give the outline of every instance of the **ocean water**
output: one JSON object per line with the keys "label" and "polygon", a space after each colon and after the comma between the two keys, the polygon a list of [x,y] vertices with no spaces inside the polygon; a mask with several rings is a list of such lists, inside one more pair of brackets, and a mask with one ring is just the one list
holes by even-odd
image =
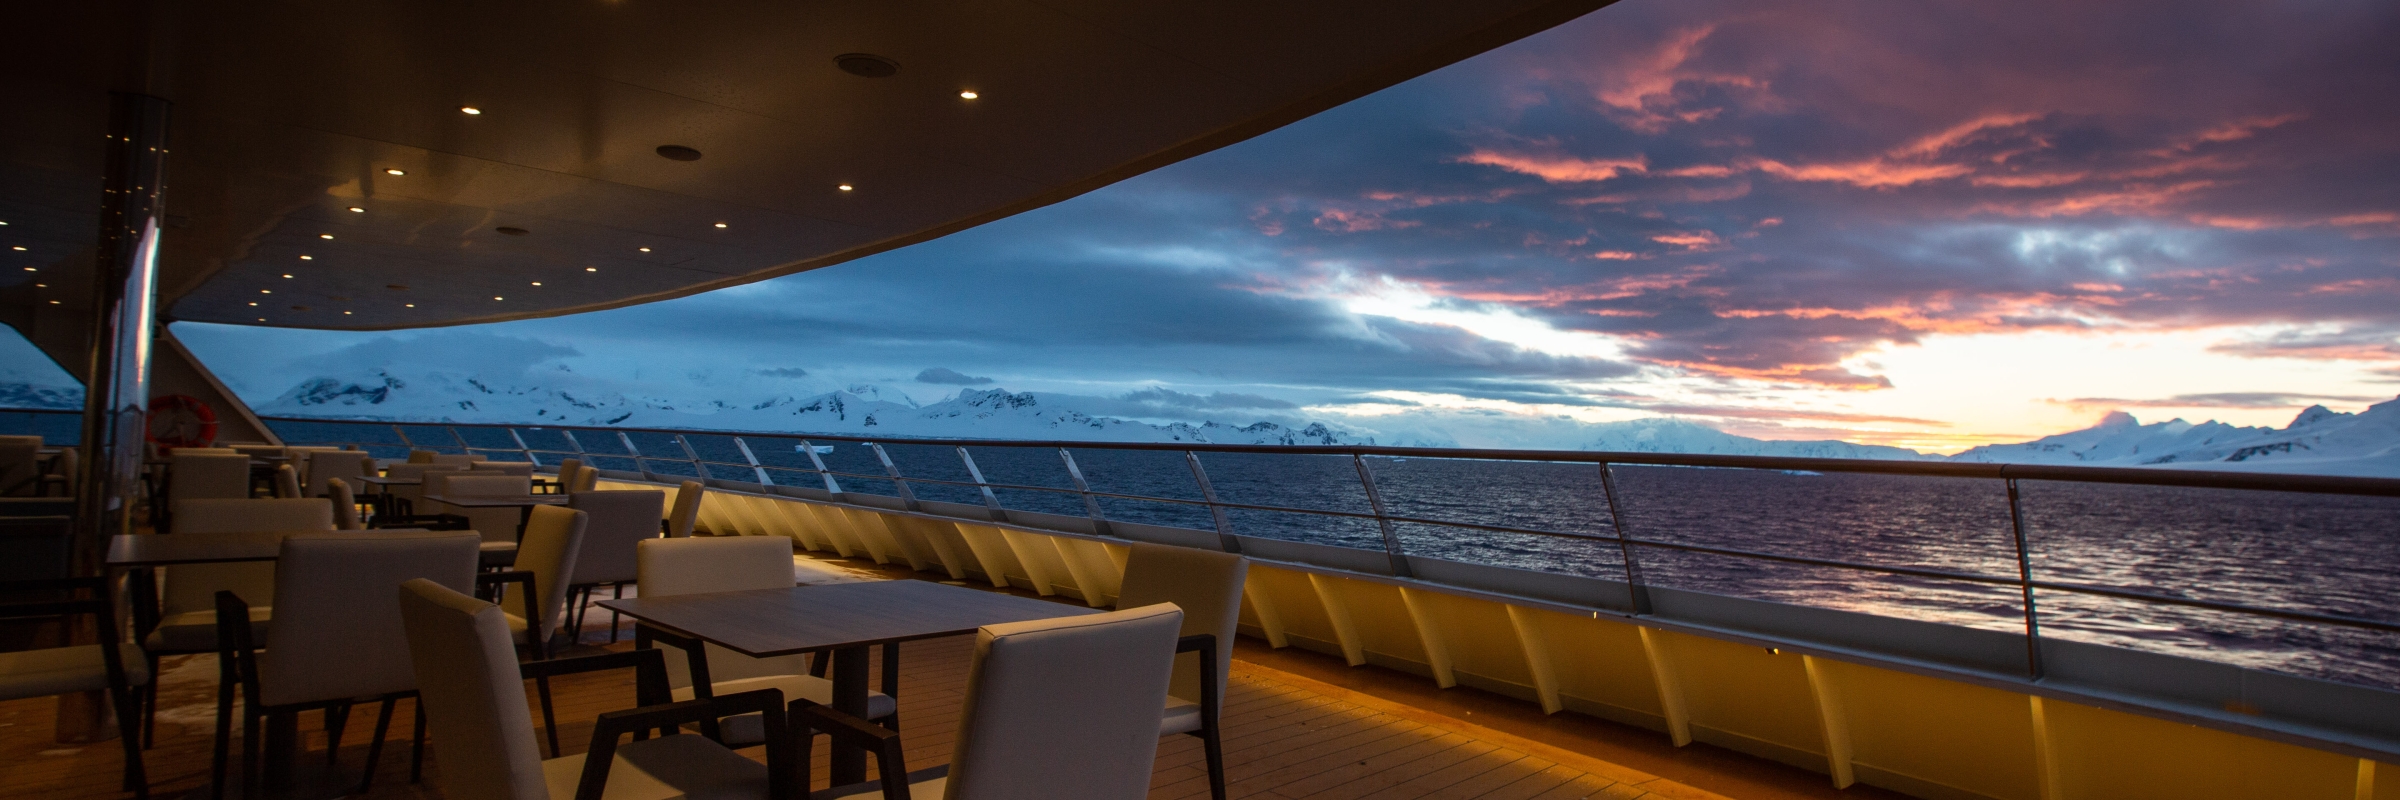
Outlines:
{"label": "ocean water", "polygon": [[[2026,481],[2019,487],[2035,579],[2301,611],[2400,621],[2400,499]],[[2003,484],[1993,480],[1725,469],[1618,466],[1613,472],[1625,526],[1638,539],[1825,559],[2016,578],[2015,546]],[[1464,459],[1370,458],[1365,460],[1391,515],[1544,530],[1590,538],[1526,535],[1417,523],[1395,525],[1402,548],[1412,555],[1621,580],[1626,572],[1597,466]],[[2040,591],[2035,598],[2042,635],[2155,651],[2379,687],[2400,688],[2400,635],[2057,591]],[[1855,571],[1637,546],[1633,555],[1648,584],[2013,632],[2025,629],[2018,588]],[[1365,514],[1373,511],[1351,458],[1338,456],[1203,453],[1201,463],[1222,502]],[[1183,454],[1082,447],[1070,451],[1093,491],[1191,501],[1180,503],[1101,498],[1108,518],[1207,530],[1215,527]],[[605,468],[635,470],[635,452],[654,474],[694,475],[684,443],[720,478],[756,480],[729,436],[643,434],[527,428],[516,432],[533,449],[575,452]],[[1007,508],[1080,516],[1086,512],[1057,450],[993,445],[966,448],[988,483],[1053,490],[1001,488],[994,495]],[[494,458],[520,458],[508,431],[421,426],[279,422],[274,425],[291,442],[368,442],[382,455],[400,455],[410,444],[444,449],[483,448]],[[1227,514],[1236,533],[1381,551],[1381,533],[1374,520],[1236,509]],[[981,504],[979,490],[934,481],[973,483],[957,447],[894,444],[884,449],[918,498]],[[845,491],[892,495],[897,491],[883,463],[862,445],[834,442],[824,461]],[[796,437],[743,437],[777,484],[822,487]]]}

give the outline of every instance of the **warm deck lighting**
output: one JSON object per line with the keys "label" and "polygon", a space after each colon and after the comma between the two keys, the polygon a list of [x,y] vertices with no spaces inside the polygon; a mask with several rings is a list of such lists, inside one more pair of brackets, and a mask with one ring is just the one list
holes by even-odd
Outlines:
{"label": "warm deck lighting", "polygon": [[538,281],[534,281],[529,285],[537,287],[542,286],[542,283]]}
{"label": "warm deck lighting", "polygon": [[50,300],[48,304],[61,304],[61,301],[55,300]]}
{"label": "warm deck lighting", "polygon": [[283,274],[282,277],[286,279],[290,279],[294,278],[294,275],[290,274]]}
{"label": "warm deck lighting", "polygon": [[247,304],[250,305],[248,306],[255,307],[259,304],[255,302],[251,302]]}
{"label": "warm deck lighting", "polygon": [[978,99],[980,93],[970,90],[960,92],[959,96],[963,99],[970,100]]}
{"label": "warm deck lighting", "polygon": [[410,304],[405,304],[403,305],[407,308],[413,308],[416,306],[412,303]]}
{"label": "warm deck lighting", "polygon": [[21,252],[29,250],[24,246],[12,246],[11,250]]}
{"label": "warm deck lighting", "polygon": [[354,313],[350,311],[343,311],[344,315],[350,315]]}
{"label": "warm deck lighting", "polygon": [[271,290],[260,289],[261,294],[272,294]]}
{"label": "warm deck lighting", "polygon": [[469,106],[460,108],[461,112],[468,115],[479,115],[483,112],[478,108]]}
{"label": "warm deck lighting", "polygon": [[403,170],[398,168],[386,168],[385,172],[390,175],[397,176],[403,176],[407,173]]}
{"label": "warm deck lighting", "polygon": [[496,301],[504,301],[505,298],[501,296],[495,296],[493,299]]}
{"label": "warm deck lighting", "polygon": [[47,288],[47,284],[41,283],[37,283],[36,286],[38,288]]}
{"label": "warm deck lighting", "polygon": [[35,272],[39,270],[34,267],[25,267],[23,271],[31,272]]}

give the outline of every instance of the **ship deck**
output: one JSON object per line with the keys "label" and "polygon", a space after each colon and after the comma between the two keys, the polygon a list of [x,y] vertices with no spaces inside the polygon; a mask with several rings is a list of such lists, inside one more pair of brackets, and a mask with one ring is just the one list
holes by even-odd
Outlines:
{"label": "ship deck", "polygon": [[[1865,785],[1836,792],[1823,776],[1702,744],[1674,749],[1649,732],[1572,713],[1546,716],[1529,703],[1465,688],[1437,690],[1412,677],[1373,668],[1351,669],[1337,659],[1297,650],[1275,650],[1246,639],[1238,644],[1225,713],[1227,765],[1231,796],[1271,798],[1533,798],[1900,797]],[[62,745],[52,736],[56,700],[41,698],[0,704],[0,795],[47,800],[124,797],[116,788],[120,752],[114,744]],[[216,668],[210,655],[166,660],[157,741],[146,757],[154,796],[174,797],[205,786],[209,765]],[[904,645],[900,701],[910,769],[941,764],[949,758],[971,655],[971,639],[956,637]],[[554,681],[564,751],[582,752],[597,714],[631,706],[630,674],[604,673]],[[440,759],[438,738],[428,749],[426,783],[407,783],[409,716],[405,702],[395,720],[370,798],[435,798]],[[1161,743],[1150,797],[1164,800],[1209,796],[1199,740],[1175,736]],[[352,770],[363,762],[372,706],[353,714],[340,757]],[[604,630],[586,630],[583,642],[562,655],[631,648],[630,635],[611,645]],[[321,758],[325,744],[321,715],[310,713],[301,721],[308,754]],[[857,560],[828,559],[849,570],[908,580],[909,572]],[[815,747],[820,785],[826,746],[821,737]]]}

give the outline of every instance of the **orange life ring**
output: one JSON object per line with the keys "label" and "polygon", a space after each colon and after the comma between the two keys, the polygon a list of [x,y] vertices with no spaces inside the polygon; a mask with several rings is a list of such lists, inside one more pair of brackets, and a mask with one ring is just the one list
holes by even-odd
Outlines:
{"label": "orange life ring", "polygon": [[165,447],[205,447],[214,442],[219,430],[218,422],[213,410],[208,404],[196,398],[184,395],[164,395],[151,399],[147,417],[147,436],[150,441]]}

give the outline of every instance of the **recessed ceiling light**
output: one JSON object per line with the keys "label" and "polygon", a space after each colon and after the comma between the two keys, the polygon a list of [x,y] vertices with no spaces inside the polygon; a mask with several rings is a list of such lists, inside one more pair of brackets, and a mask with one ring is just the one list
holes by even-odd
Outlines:
{"label": "recessed ceiling light", "polygon": [[259,291],[263,294],[272,294],[271,290],[263,289]]}
{"label": "recessed ceiling light", "polygon": [[362,207],[358,207],[354,206],[352,207],[348,207],[348,210],[354,213],[364,213],[365,209]]}
{"label": "recessed ceiling light", "polygon": [[329,240],[335,239],[333,235],[329,233],[321,233],[319,236],[320,239]]}
{"label": "recessed ceiling light", "polygon": [[0,226],[7,226],[9,223],[5,221],[0,221]]}
{"label": "recessed ceiling light", "polygon": [[354,313],[350,311],[344,311],[343,313],[346,315],[350,315]]}
{"label": "recessed ceiling light", "polygon": [[290,279],[294,278],[294,275],[290,274],[283,274],[282,277],[286,279]]}
{"label": "recessed ceiling light", "polygon": [[496,301],[504,301],[505,298],[500,296],[495,296],[493,299]]}
{"label": "recessed ceiling light", "polygon": [[700,160],[702,156],[701,152],[693,148],[677,145],[661,145],[654,150],[659,156],[672,160],[687,162]]}
{"label": "recessed ceiling light", "polygon": [[522,236],[530,233],[526,229],[508,226],[503,226],[493,229],[498,233],[505,235],[516,236]]}
{"label": "recessed ceiling light", "polygon": [[653,248],[645,247],[641,247],[637,249],[641,252],[651,252]]}
{"label": "recessed ceiling light", "polygon": [[313,260],[313,256],[307,255],[300,255],[299,260],[307,261],[308,260]]}
{"label": "recessed ceiling light", "polygon": [[403,170],[398,168],[386,168],[385,172],[390,175],[397,176],[403,176],[407,173]]}
{"label": "recessed ceiling light", "polygon": [[538,281],[535,281],[530,284],[537,287],[542,286],[542,283]]}
{"label": "recessed ceiling light", "polygon": [[959,95],[962,99],[973,100],[979,98],[979,93],[973,90],[961,91]]}
{"label": "recessed ceiling light", "polygon": [[35,272],[39,270],[34,267],[25,267],[23,271],[31,272]]}
{"label": "recessed ceiling light", "polygon": [[13,251],[26,251],[29,249],[24,246],[11,246]]}
{"label": "recessed ceiling light", "polygon": [[841,184],[837,187],[839,191],[847,192],[855,190],[853,186],[845,183],[846,184]]}
{"label": "recessed ceiling light", "polygon": [[50,300],[48,304],[61,304],[61,301],[57,300]]}
{"label": "recessed ceiling light", "polygon": [[37,283],[36,286],[38,288],[47,288],[47,284],[41,283]]}
{"label": "recessed ceiling light", "polygon": [[255,307],[259,304],[255,302],[251,302],[247,304],[250,305],[248,306]]}
{"label": "recessed ceiling light", "polygon": [[469,106],[460,108],[461,112],[468,115],[479,115],[483,113],[479,108]]}
{"label": "recessed ceiling light", "polygon": [[405,304],[403,305],[407,308],[413,308],[416,306],[412,303],[410,304]]}
{"label": "recessed ceiling light", "polygon": [[597,272],[597,267],[587,267],[586,270],[588,272]]}
{"label": "recessed ceiling light", "polygon": [[714,227],[721,229],[728,228],[728,224],[723,222],[714,223]]}
{"label": "recessed ceiling light", "polygon": [[257,318],[257,321],[266,321],[266,318],[261,317],[263,318]]}

